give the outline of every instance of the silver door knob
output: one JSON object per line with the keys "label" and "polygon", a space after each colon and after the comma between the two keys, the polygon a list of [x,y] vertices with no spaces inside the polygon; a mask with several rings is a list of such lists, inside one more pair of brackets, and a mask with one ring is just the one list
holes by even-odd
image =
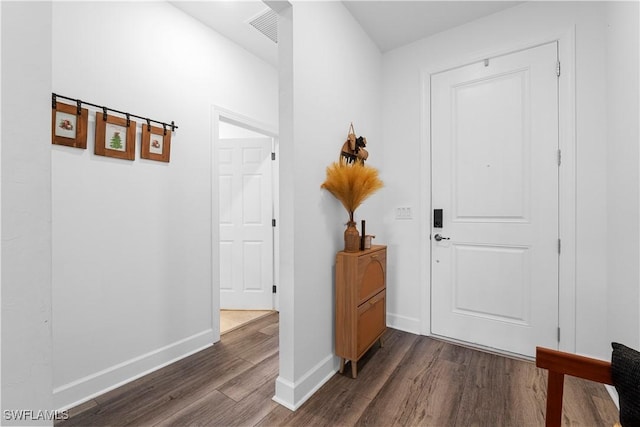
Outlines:
{"label": "silver door knob", "polygon": [[450,238],[448,237],[444,237],[439,234],[435,234],[434,239],[437,241],[446,240],[450,240]]}

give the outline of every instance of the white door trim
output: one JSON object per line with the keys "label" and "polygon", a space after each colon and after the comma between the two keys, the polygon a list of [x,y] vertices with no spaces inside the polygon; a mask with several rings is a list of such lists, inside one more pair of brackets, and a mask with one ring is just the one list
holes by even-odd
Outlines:
{"label": "white door trim", "polygon": [[[220,318],[214,314],[220,312],[220,253],[219,249],[220,237],[220,228],[212,224],[219,224],[218,194],[219,182],[219,169],[217,155],[219,144],[219,135],[220,121],[225,122],[272,138],[276,151],[278,147],[278,128],[213,104],[211,111],[212,118],[211,123],[211,177],[211,228],[212,280],[211,284],[212,292],[212,328],[215,342],[220,341]],[[277,266],[279,258],[278,231],[276,226],[274,238],[274,265]],[[274,185],[274,204],[277,216],[278,197],[277,193],[278,187]],[[276,163],[272,169],[277,180],[278,163]],[[278,294],[275,294],[274,308],[278,309]],[[277,268],[274,272],[274,280],[278,283],[278,271]]]}
{"label": "white door trim", "polygon": [[431,191],[431,75],[486,59],[500,56],[556,41],[561,65],[561,75],[559,79],[559,144],[562,151],[562,164],[559,170],[559,232],[562,243],[562,250],[559,261],[559,326],[561,330],[559,349],[564,351],[575,352],[576,326],[575,322],[576,302],[576,138],[575,121],[575,26],[559,34],[555,33],[544,37],[515,44],[506,43],[501,47],[465,55],[421,70],[421,105],[420,118],[421,124],[420,147],[420,211],[424,213],[421,217],[419,225],[420,239],[421,278],[421,335],[431,335],[431,253],[429,237],[432,218]]}

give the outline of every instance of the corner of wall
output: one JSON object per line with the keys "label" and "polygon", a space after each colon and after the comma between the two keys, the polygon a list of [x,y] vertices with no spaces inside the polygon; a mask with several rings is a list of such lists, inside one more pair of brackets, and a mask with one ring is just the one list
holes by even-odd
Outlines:
{"label": "corner of wall", "polygon": [[2,417],[0,423],[11,425],[46,425],[52,423],[52,419],[33,418],[41,411],[52,415],[52,385],[51,206],[51,171],[50,130],[52,78],[51,16],[52,7],[50,2],[0,2],[0,15],[2,79],[1,118],[2,125],[1,228],[2,299],[1,392]]}
{"label": "corner of wall", "polygon": [[294,147],[293,136],[293,9],[290,5],[278,11],[279,53],[279,156],[279,194],[280,200],[279,213],[280,262],[279,269],[280,274],[279,293],[280,324],[279,331],[279,376],[277,380],[274,401],[290,409],[295,410],[294,359],[294,288],[293,284],[294,230],[294,205],[293,194],[294,162],[293,151]]}
{"label": "corner of wall", "polygon": [[[335,200],[328,200],[320,188],[327,164],[335,159],[350,121],[375,141],[379,133],[381,104],[378,94],[380,90],[380,53],[344,6],[337,2],[296,2],[292,7],[280,12],[279,27],[280,127],[280,239],[281,244],[280,281],[280,372],[277,380],[275,401],[294,411],[336,373],[339,365],[333,351],[333,279],[332,268],[341,230],[336,225],[344,221],[344,213]],[[361,67],[344,69],[345,60],[358,63]],[[350,97],[351,102],[345,102],[345,93]],[[342,69],[340,73],[328,71]]]}
{"label": "corner of wall", "polygon": [[334,355],[329,355],[306,373],[297,381],[291,382],[280,376],[276,379],[276,393],[273,400],[288,409],[295,411],[301,406],[338,371],[338,364],[337,359]]}

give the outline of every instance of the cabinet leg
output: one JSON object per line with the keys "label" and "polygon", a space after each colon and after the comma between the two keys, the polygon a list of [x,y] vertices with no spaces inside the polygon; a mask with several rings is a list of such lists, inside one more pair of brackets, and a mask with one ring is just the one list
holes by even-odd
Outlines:
{"label": "cabinet leg", "polygon": [[352,378],[355,379],[357,378],[357,361],[352,360],[351,362],[352,372]]}
{"label": "cabinet leg", "polygon": [[384,341],[382,335],[379,340],[380,346],[381,348],[384,347]]}
{"label": "cabinet leg", "polygon": [[340,368],[339,373],[342,374],[344,372],[345,360],[346,359],[342,358],[340,360]]}

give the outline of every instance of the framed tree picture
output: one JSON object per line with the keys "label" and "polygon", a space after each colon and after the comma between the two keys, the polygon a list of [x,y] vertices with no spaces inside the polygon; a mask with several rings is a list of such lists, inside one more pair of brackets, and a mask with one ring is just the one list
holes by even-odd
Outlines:
{"label": "framed tree picture", "polygon": [[113,116],[100,112],[96,112],[96,121],[95,154],[103,156],[112,157],[128,160],[134,160],[135,156],[135,146],[136,122],[132,120],[127,125],[127,119]]}
{"label": "framed tree picture", "polygon": [[65,104],[59,102],[55,102],[55,108],[52,109],[52,144],[68,146],[77,148],[86,149],[87,142],[88,110],[85,108],[80,108],[80,112],[78,115],[78,106]]}
{"label": "framed tree picture", "polygon": [[170,160],[171,131],[163,128],[142,124],[142,137],[141,158],[146,159],[159,161],[168,163]]}

